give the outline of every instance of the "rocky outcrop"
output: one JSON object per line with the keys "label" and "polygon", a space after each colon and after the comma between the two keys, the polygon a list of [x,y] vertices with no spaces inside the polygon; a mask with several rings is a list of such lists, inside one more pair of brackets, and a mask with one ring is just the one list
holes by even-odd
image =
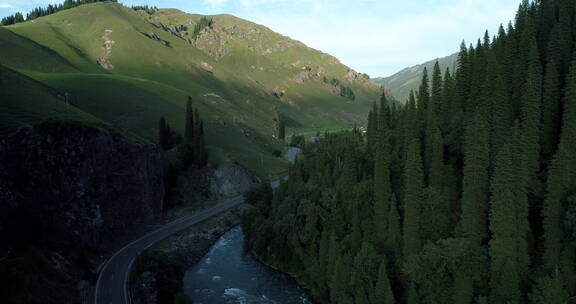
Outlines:
{"label": "rocky outcrop", "polygon": [[43,224],[65,234],[76,238],[86,245],[103,249],[115,246],[122,241],[121,237],[136,227],[152,221],[161,214],[164,191],[162,165],[158,149],[153,145],[133,142],[106,128],[88,126],[78,123],[51,122],[34,127],[23,128],[9,135],[0,138],[0,203],[6,203],[12,208],[20,207]]}
{"label": "rocky outcrop", "polygon": [[103,40],[102,51],[102,55],[98,58],[97,63],[102,67],[107,70],[113,70],[114,66],[110,61],[113,46],[115,43],[115,41],[111,39],[111,35],[113,31],[109,29],[107,29],[102,33],[101,38]]}
{"label": "rocky outcrop", "polygon": [[227,162],[216,167],[210,164],[206,167],[201,169],[194,168],[180,174],[178,178],[177,186],[173,193],[174,205],[178,205],[201,204],[207,201],[240,195],[247,191],[260,182],[259,178],[252,172],[235,162]]}
{"label": "rocky outcrop", "polygon": [[249,190],[260,181],[254,173],[234,162],[228,162],[219,166],[210,177],[210,191],[217,196],[226,197],[241,194]]}

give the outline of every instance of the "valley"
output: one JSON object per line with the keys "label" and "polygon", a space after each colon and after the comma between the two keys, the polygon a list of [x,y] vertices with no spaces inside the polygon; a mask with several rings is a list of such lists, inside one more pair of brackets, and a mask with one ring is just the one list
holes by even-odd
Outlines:
{"label": "valley", "polygon": [[[16,10],[30,6],[10,0],[0,4],[0,53],[0,278],[0,304],[62,303],[101,304],[220,304],[224,303],[413,304],[569,304],[576,300],[576,4],[571,0],[523,0],[513,15],[504,9],[508,2],[443,0],[437,3],[407,2],[320,3],[272,1],[204,1],[175,8],[159,8],[134,1],[67,0],[21,12]],[[374,78],[354,68],[389,71],[390,62],[412,54],[430,54],[433,39],[439,45],[478,31],[478,23],[493,29],[496,16],[513,20],[470,44],[462,42],[458,53],[406,68],[388,77]],[[334,56],[310,47],[293,37],[336,52],[350,67]],[[293,39],[270,28],[286,30]]]}

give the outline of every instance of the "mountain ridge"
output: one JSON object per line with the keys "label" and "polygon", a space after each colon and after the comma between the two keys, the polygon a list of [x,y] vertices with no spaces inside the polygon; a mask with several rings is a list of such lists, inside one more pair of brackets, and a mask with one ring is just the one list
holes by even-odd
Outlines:
{"label": "mountain ridge", "polygon": [[390,76],[373,78],[372,80],[376,83],[385,87],[390,90],[391,94],[399,101],[403,103],[408,99],[410,91],[417,90],[421,82],[424,68],[426,67],[430,76],[432,71],[432,69],[437,61],[439,62],[440,68],[444,75],[446,68],[450,68],[451,74],[455,70],[458,57],[458,53],[453,54],[445,57],[441,57],[421,64],[417,64],[403,69]]}

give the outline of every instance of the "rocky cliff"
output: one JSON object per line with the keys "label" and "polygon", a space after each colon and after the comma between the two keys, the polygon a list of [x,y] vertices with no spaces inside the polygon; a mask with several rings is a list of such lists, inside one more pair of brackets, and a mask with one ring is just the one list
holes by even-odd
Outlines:
{"label": "rocky cliff", "polygon": [[86,245],[97,248],[104,249],[118,245],[122,236],[135,227],[151,221],[161,215],[164,192],[162,166],[159,152],[155,146],[129,140],[106,128],[87,126],[77,123],[50,122],[34,127],[22,128],[15,132],[0,138],[0,203],[7,204],[11,208],[23,209],[46,226],[78,239]]}

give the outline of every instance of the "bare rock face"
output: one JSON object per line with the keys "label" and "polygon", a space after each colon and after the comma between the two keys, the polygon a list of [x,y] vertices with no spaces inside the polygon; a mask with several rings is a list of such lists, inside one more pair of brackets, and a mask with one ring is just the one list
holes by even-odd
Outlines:
{"label": "bare rock face", "polygon": [[234,162],[229,162],[223,164],[216,169],[210,179],[210,191],[217,196],[230,196],[244,193],[260,182],[257,176],[247,169]]}
{"label": "bare rock face", "polygon": [[14,133],[0,138],[0,203],[7,203],[11,208],[22,207],[45,225],[63,233],[76,237],[82,242],[92,247],[105,249],[118,243],[119,237],[137,226],[152,221],[161,214],[164,191],[162,167],[159,150],[153,145],[133,142],[109,130],[72,123],[53,122],[34,127],[23,128]]}

